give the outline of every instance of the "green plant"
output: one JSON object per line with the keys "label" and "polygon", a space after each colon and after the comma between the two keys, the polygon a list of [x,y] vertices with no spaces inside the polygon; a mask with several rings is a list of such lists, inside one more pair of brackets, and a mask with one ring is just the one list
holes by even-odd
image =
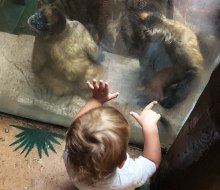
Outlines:
{"label": "green plant", "polygon": [[56,139],[64,139],[64,135],[55,133],[45,130],[37,128],[31,128],[15,125],[10,125],[21,130],[23,131],[21,132],[15,136],[18,139],[11,144],[9,145],[11,146],[19,144],[14,150],[15,151],[16,151],[21,148],[23,148],[23,149],[20,154],[22,154],[26,151],[25,157],[27,157],[27,156],[34,147],[35,146],[37,147],[38,153],[40,158],[42,158],[42,154],[43,152],[48,156],[49,156],[48,151],[48,149],[52,150],[55,154],[56,152],[56,151],[53,145],[54,143],[60,145],[60,142]]}

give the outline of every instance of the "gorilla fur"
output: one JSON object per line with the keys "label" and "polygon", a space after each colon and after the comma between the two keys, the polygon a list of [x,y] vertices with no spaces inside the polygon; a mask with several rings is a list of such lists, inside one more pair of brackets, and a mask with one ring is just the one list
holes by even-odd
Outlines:
{"label": "gorilla fur", "polygon": [[[177,21],[171,19],[173,14],[173,4],[172,0],[93,0],[91,5],[89,0],[83,0],[83,4],[78,0],[39,0],[42,1],[49,1],[55,6],[60,8],[66,15],[69,19],[77,19],[89,29],[89,27],[94,29],[90,33],[97,37],[97,41],[105,50],[116,53],[134,57],[140,59],[140,80],[144,90],[141,94],[145,96],[139,101],[144,104],[152,100],[158,100],[163,107],[170,108],[184,100],[188,95],[194,79],[198,77],[203,67],[203,59],[198,42],[197,37],[191,29],[185,25]],[[154,47],[153,51],[149,48]]]}
{"label": "gorilla fur", "polygon": [[[139,23],[139,33],[142,40],[148,42],[140,58],[140,63],[142,67],[142,82],[147,85],[147,90],[146,88],[148,98],[153,99],[157,99],[163,107],[170,108],[185,99],[190,91],[190,87],[195,78],[199,76],[203,68],[203,57],[201,53],[197,37],[191,29],[183,24],[177,21],[169,19],[162,15],[144,11],[139,13],[140,22]],[[152,51],[150,46],[154,43],[157,47],[149,54],[150,49]],[[151,78],[148,73],[155,73]],[[163,61],[162,67],[159,62]],[[147,58],[143,57],[148,54]],[[158,61],[154,61],[156,57]]]}
{"label": "gorilla fur", "polygon": [[40,79],[44,85],[56,95],[59,96],[70,94],[80,94],[84,86],[86,87],[85,82],[94,78],[102,78],[103,69],[101,65],[97,63],[100,55],[99,47],[96,44],[84,26],[79,21],[69,21],[59,9],[50,5],[45,5],[40,8],[38,12],[31,16],[28,20],[29,25],[36,31],[37,35],[35,40],[32,58],[32,70]]}

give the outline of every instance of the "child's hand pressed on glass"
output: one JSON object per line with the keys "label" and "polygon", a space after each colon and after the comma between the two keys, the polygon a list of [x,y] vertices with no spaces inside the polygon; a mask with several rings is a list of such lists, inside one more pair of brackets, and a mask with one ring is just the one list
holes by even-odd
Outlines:
{"label": "child's hand pressed on glass", "polygon": [[111,93],[109,91],[109,87],[108,83],[102,80],[101,80],[98,82],[94,79],[92,82],[88,81],[87,84],[90,89],[91,89],[92,93],[92,97],[96,99],[98,101],[103,104],[106,102],[111,100],[115,98],[119,95],[119,92]]}

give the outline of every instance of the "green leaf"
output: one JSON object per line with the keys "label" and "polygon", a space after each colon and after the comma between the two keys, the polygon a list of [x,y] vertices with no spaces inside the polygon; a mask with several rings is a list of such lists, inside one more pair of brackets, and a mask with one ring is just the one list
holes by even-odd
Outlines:
{"label": "green leaf", "polygon": [[[9,145],[10,146],[17,144],[25,140],[26,138],[26,136],[21,136],[23,137],[19,137],[18,140]],[[16,136],[15,135],[15,137],[16,137]]]}
{"label": "green leaf", "polygon": [[51,140],[47,140],[47,144],[48,144],[50,150],[51,150],[55,153],[57,153],[50,141]]}
{"label": "green leaf", "polygon": [[[34,147],[34,143],[32,142],[30,142],[29,147],[26,153],[25,157],[27,157],[27,156]],[[41,157],[40,156],[40,158],[41,158]]]}
{"label": "green leaf", "polygon": [[53,145],[54,144],[62,144],[57,140],[60,139],[64,139],[64,135],[56,133],[50,132],[50,131],[37,128],[30,128],[22,126],[16,125],[10,125],[16,128],[21,130],[21,132],[19,134],[15,135],[16,140],[8,146],[11,146],[19,144],[15,149],[14,151],[16,151],[19,149],[23,148],[20,154],[22,154],[26,151],[25,157],[27,157],[29,153],[33,150],[34,146],[36,146],[40,158],[42,158],[43,153],[49,156],[48,149],[49,149],[55,153],[56,153],[56,151]]}
{"label": "green leaf", "polygon": [[29,141],[28,139],[24,140],[14,151],[16,151],[27,144]]}

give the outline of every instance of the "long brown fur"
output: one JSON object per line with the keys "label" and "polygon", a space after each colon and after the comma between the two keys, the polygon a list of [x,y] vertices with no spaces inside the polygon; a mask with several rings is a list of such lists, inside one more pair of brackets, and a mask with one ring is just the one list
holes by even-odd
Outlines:
{"label": "long brown fur", "polygon": [[[40,35],[37,35],[35,40],[32,59],[32,68],[34,73],[38,76],[45,86],[51,90],[54,94],[58,96],[70,94],[79,94],[83,93],[82,89],[86,89],[85,82],[94,78],[98,79],[102,78],[103,70],[102,65],[92,60],[98,59],[99,53],[99,49],[98,47],[84,26],[80,22],[76,21],[70,21],[65,18],[65,24],[63,24],[64,21],[60,18],[60,14],[55,14],[58,10],[49,5],[50,6],[45,6],[40,10],[47,19],[47,31]],[[53,32],[51,32],[50,27],[54,27]],[[32,16],[30,19],[34,19]]]}
{"label": "long brown fur", "polygon": [[[141,59],[145,52],[146,47],[151,43],[160,43],[165,49],[166,53],[169,58],[172,72],[170,75],[166,75],[164,71],[158,70],[157,63],[149,63],[142,59],[141,66],[142,83],[146,89],[146,96],[151,97],[153,99],[158,98],[162,106],[169,108],[184,100],[188,95],[190,91],[190,87],[195,78],[199,76],[203,67],[203,59],[198,42],[197,37],[193,31],[187,26],[177,21],[171,19],[173,8],[173,4],[172,0],[96,0],[93,1],[89,0],[78,1],[80,0],[39,0],[42,1],[48,1],[55,6],[60,8],[70,19],[76,19],[83,23],[86,27],[89,23],[98,35],[98,41],[105,50],[120,54],[131,56]],[[167,89],[172,91],[168,96],[166,93]],[[144,79],[146,78],[150,79],[148,81]],[[156,85],[159,89],[155,89]],[[173,87],[175,83],[176,88]],[[147,83],[142,82],[147,81]]]}
{"label": "long brown fur", "polygon": [[[156,73],[154,75],[148,82],[147,88],[148,96],[154,99],[159,97],[158,101],[161,101],[162,106],[169,108],[173,106],[181,101],[186,98],[190,90],[191,83],[193,82],[195,78],[200,76],[204,66],[204,61],[200,49],[197,37],[193,31],[188,27],[184,24],[174,20],[169,19],[162,15],[149,12],[143,10],[138,14],[139,20],[139,29],[140,35],[142,40],[147,42],[156,41],[161,43],[165,47],[166,52],[170,59],[172,67],[172,73],[168,72],[169,77],[165,78],[164,77],[163,71],[153,71]],[[169,96],[166,96],[165,92],[168,88],[174,84],[175,82],[177,87]],[[142,68],[146,70],[145,74],[147,75],[151,66],[146,66],[146,65]],[[155,86],[156,82],[160,89],[159,91]],[[157,92],[161,92],[158,95]],[[157,83],[161,83],[160,85]]]}

